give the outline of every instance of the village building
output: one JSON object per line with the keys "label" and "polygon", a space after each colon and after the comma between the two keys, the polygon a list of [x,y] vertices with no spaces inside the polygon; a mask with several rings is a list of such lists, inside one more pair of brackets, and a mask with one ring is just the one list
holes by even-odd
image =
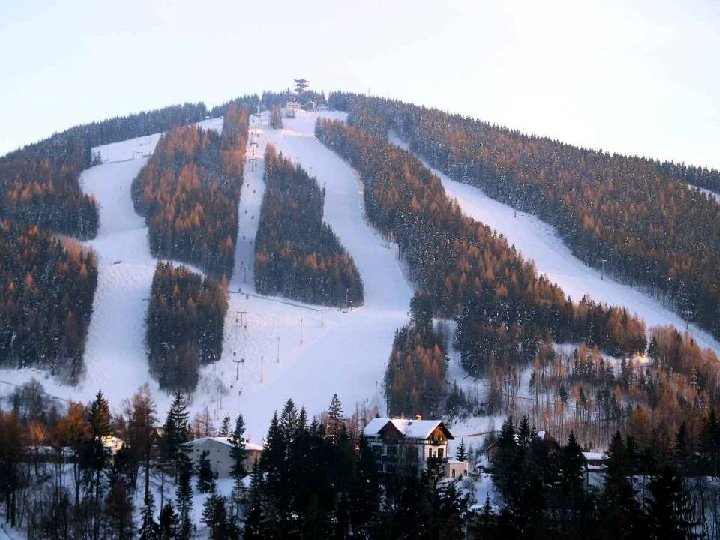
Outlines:
{"label": "village building", "polygon": [[109,435],[105,436],[102,436],[100,440],[103,447],[109,454],[113,456],[125,446],[125,444],[123,440],[113,435]]}
{"label": "village building", "polygon": [[428,458],[437,458],[441,460],[446,460],[448,456],[448,441],[454,438],[443,422],[436,420],[426,420],[416,417],[416,419],[392,418],[376,418],[369,422],[363,431],[368,443],[378,462],[378,472],[383,473],[390,473],[401,467],[413,467],[419,472],[427,469]]}
{"label": "village building", "polygon": [[[193,464],[196,468],[199,463],[200,457],[203,451],[208,451],[207,457],[213,471],[220,478],[225,478],[230,476],[233,462],[231,455],[232,444],[229,437],[202,437],[186,443],[190,451],[190,456]],[[258,461],[263,450],[262,446],[246,440],[245,445],[246,453],[245,468],[249,473],[252,469],[254,464]]]}
{"label": "village building", "polygon": [[445,465],[445,477],[452,480],[461,479],[467,476],[469,472],[469,463],[466,461],[462,461],[455,459],[448,459]]}

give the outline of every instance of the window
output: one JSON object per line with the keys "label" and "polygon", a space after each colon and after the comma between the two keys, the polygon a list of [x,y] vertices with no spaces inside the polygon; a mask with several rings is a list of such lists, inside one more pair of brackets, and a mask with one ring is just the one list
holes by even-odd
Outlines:
{"label": "window", "polygon": [[443,448],[439,448],[437,451],[437,457],[439,458],[443,458],[443,454],[444,452]]}
{"label": "window", "polygon": [[452,478],[455,478],[456,472],[454,468],[452,469],[451,470],[451,474]]}

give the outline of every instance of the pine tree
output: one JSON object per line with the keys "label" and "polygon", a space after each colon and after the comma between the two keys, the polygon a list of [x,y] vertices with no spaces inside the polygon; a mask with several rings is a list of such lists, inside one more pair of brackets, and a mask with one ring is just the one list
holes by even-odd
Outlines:
{"label": "pine tree", "polygon": [[263,510],[262,495],[263,486],[262,485],[262,478],[259,466],[256,462],[253,467],[251,478],[249,501],[249,508],[244,527],[244,538],[247,540],[253,540],[265,538],[265,515]]}
{"label": "pine tree", "polygon": [[456,452],[456,459],[459,461],[463,462],[467,461],[467,457],[468,459],[466,448],[464,442],[464,438],[461,438],[461,442],[458,446]]}
{"label": "pine tree", "polygon": [[98,391],[95,399],[90,405],[88,413],[88,419],[92,431],[92,435],[99,438],[110,435],[110,421],[111,417],[108,403],[101,391]]}
{"label": "pine tree", "polygon": [[141,514],[141,526],[138,532],[140,540],[157,540],[160,535],[160,531],[159,524],[155,521],[154,514],[155,509],[154,504],[154,498],[151,492],[148,492]]}
{"label": "pine tree", "polygon": [[203,450],[200,455],[197,468],[197,488],[200,493],[210,493],[215,491],[216,485],[215,481],[216,475],[213,471],[208,456],[208,450]]}
{"label": "pine tree", "polygon": [[230,438],[231,447],[230,454],[232,460],[231,475],[237,484],[246,476],[248,472],[245,467],[245,462],[247,458],[247,451],[245,445],[245,426],[243,417],[240,413],[237,418],[235,423],[235,427]]}
{"label": "pine tree", "polygon": [[160,540],[175,540],[178,536],[180,529],[179,517],[172,504],[169,502],[162,508],[159,519],[159,534],[158,536]]}
{"label": "pine tree", "polygon": [[180,528],[179,533],[179,537],[183,539],[189,538],[192,525],[190,515],[192,508],[192,499],[193,493],[191,484],[192,468],[192,464],[189,458],[184,452],[179,452],[178,475],[176,490],[176,500],[178,507]]}
{"label": "pine tree", "polygon": [[344,427],[343,420],[343,412],[341,403],[336,393],[334,393],[329,407],[326,428],[326,436],[335,444],[336,444]]}
{"label": "pine tree", "polygon": [[202,521],[210,530],[210,538],[220,540],[231,537],[228,534],[228,527],[229,525],[225,503],[226,503],[225,497],[213,493],[206,501],[203,508]]}
{"label": "pine tree", "polygon": [[528,417],[524,415],[518,428],[517,434],[518,446],[524,450],[528,449],[532,440],[532,434],[530,426]]}
{"label": "pine tree", "polygon": [[175,473],[176,481],[179,473],[180,464],[183,459],[187,457],[184,443],[188,442],[189,438],[189,428],[188,424],[189,414],[187,410],[187,403],[182,393],[178,391],[174,394],[173,401],[169,410],[164,427],[165,433],[163,441],[163,451],[164,457],[168,462],[173,464]]}
{"label": "pine tree", "polygon": [[353,530],[358,531],[363,529],[367,530],[378,511],[380,498],[380,484],[378,476],[376,459],[362,431],[357,443],[358,451],[355,460],[355,475],[350,487],[350,513]]}
{"label": "pine tree", "polygon": [[511,492],[516,483],[516,480],[521,471],[516,471],[518,447],[516,436],[515,427],[511,416],[503,424],[496,445],[497,450],[492,459],[492,481],[507,502],[511,499]]}
{"label": "pine tree", "polygon": [[111,536],[122,540],[132,538],[133,534],[133,504],[130,491],[124,478],[120,477],[116,477],[112,482],[106,499],[105,510],[106,522],[111,532]]}
{"label": "pine tree", "polygon": [[671,540],[693,538],[693,524],[691,520],[692,510],[688,493],[683,484],[682,478],[670,467],[664,467],[660,474],[652,479],[649,486],[650,497],[646,498],[645,505],[648,527],[648,532],[651,538],[661,538]]}
{"label": "pine tree", "polygon": [[223,437],[228,437],[230,434],[230,421],[231,421],[230,417],[226,416],[225,416],[222,421],[222,422],[219,435]]}

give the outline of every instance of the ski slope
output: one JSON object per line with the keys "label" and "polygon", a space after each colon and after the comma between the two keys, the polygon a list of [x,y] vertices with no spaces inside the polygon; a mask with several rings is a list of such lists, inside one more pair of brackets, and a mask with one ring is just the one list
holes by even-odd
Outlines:
{"label": "ski slope", "polygon": [[[207,406],[218,422],[225,414],[234,417],[239,411],[244,414],[248,434],[256,441],[266,434],[273,411],[280,409],[289,397],[299,406],[305,406],[310,416],[326,410],[333,393],[337,393],[347,413],[351,415],[356,403],[384,408],[382,382],[395,331],[407,321],[412,290],[403,274],[395,246],[389,245],[365,223],[362,207],[362,188],[357,173],[315,138],[313,132],[317,113],[299,112],[296,119],[284,119],[285,130],[268,129],[266,118],[253,117],[239,215],[235,273],[230,281],[230,305],[226,319],[222,359],[216,364],[203,368],[199,388],[194,398],[193,409],[200,410]],[[280,298],[256,295],[251,277],[255,237],[264,187],[263,176],[265,144],[273,143],[278,150],[302,166],[326,188],[324,218],[353,258],[363,280],[365,292],[365,305],[348,310],[307,305]]]}
{"label": "ski slope", "polygon": [[[257,441],[265,435],[273,412],[291,397],[312,416],[326,409],[334,392],[338,394],[349,414],[357,403],[384,409],[382,382],[395,331],[407,322],[409,303],[412,293],[397,257],[397,249],[368,227],[363,217],[361,184],[355,171],[316,140],[313,133],[316,114],[301,113],[282,130],[267,129],[267,118],[254,117],[239,211],[235,271],[229,283],[230,294],[221,361],[202,368],[200,382],[191,402],[191,414],[208,408],[219,426],[222,417],[245,414],[248,435]],[[100,224],[97,238],[85,244],[98,255],[98,283],[88,335],[85,358],[86,374],[77,387],[62,386],[41,370],[0,370],[0,381],[18,385],[36,376],[52,396],[88,402],[99,389],[107,396],[114,411],[119,412],[122,400],[130,397],[142,383],[149,383],[161,418],[165,416],[170,401],[149,375],[144,344],[144,322],[156,260],[150,255],[145,222],[133,209],[130,188],[133,180],[153,152],[161,133],[94,148],[103,163],[81,173],[82,191],[94,195],[99,204]],[[254,242],[264,189],[262,156],[268,140],[308,170],[326,187],[325,218],[355,261],[364,283],[365,305],[348,310],[305,305],[283,299],[256,295],[253,283]],[[204,128],[222,130],[222,119],[208,119],[198,124]]]}
{"label": "ski slope", "polygon": [[[424,164],[441,180],[448,195],[456,199],[463,213],[487,225],[506,237],[509,243],[515,246],[525,259],[533,259],[538,271],[546,275],[576,301],[587,295],[598,301],[614,305],[624,306],[644,320],[648,329],[660,325],[672,325],[683,331],[687,324],[676,314],[663,306],[656,300],[642,291],[616,281],[587,265],[573,255],[552,226],[530,214],[518,211],[485,195],[481,190],[473,186],[454,181],[438,170],[431,167],[423,160]],[[708,333],[691,324],[687,329],[702,347],[709,347],[720,355],[720,344]],[[408,145],[392,133],[389,141],[408,150]]]}

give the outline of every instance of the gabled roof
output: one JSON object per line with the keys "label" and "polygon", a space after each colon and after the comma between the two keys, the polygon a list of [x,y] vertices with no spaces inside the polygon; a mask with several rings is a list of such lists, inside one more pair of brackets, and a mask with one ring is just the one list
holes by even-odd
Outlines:
{"label": "gabled roof", "polygon": [[385,418],[375,418],[364,428],[363,432],[365,436],[378,436],[381,430],[389,423],[393,425],[399,432],[407,438],[418,439],[423,440],[427,439],[434,430],[439,427],[448,439],[454,439],[441,420],[419,420],[395,418]]}
{"label": "gabled roof", "polygon": [[[223,436],[214,437],[208,436],[210,437],[203,437],[195,439],[185,444],[192,446],[196,446],[201,445],[208,441],[211,441],[220,444],[228,446],[232,446],[232,444],[229,437],[221,437]],[[246,440],[245,445],[246,450],[255,451],[263,451],[263,446],[251,442]]]}

